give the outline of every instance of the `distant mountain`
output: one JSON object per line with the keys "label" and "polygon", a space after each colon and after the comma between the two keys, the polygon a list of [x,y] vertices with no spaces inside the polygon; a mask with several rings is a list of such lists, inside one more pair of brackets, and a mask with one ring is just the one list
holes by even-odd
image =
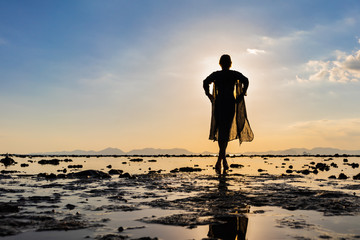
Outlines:
{"label": "distant mountain", "polygon": [[146,148],[142,149],[136,149],[128,152],[127,154],[130,155],[163,155],[167,154],[172,155],[183,155],[181,154],[189,155],[193,154],[193,153],[185,149],[180,148],[164,149]]}
{"label": "distant mountain", "polygon": [[163,155],[167,154],[172,155],[183,155],[181,154],[189,155],[193,154],[193,153],[185,149],[180,148],[166,149],[160,149],[150,148],[138,149],[127,152],[125,152],[117,148],[107,148],[100,151],[92,151],[94,150],[86,151],[82,150],[66,151],[52,152],[34,153],[32,154],[49,155]]}
{"label": "distant mountain", "polygon": [[[149,148],[137,149],[125,152],[117,148],[107,148],[100,151],[92,151],[94,150],[86,151],[82,150],[66,151],[57,152],[35,153],[32,154],[51,155],[167,155],[189,155],[196,154],[182,148],[163,149],[157,148]],[[251,155],[314,155],[318,154],[325,155],[345,154],[354,155],[360,155],[360,150],[345,150],[334,148],[324,148],[318,147],[313,149],[301,148],[293,148],[282,150],[275,151],[253,152],[236,153],[236,154]],[[207,155],[218,154],[206,151],[200,154]]]}
{"label": "distant mountain", "polygon": [[343,154],[356,155],[360,155],[360,150],[345,150],[334,148],[328,148],[319,147],[311,149],[301,148],[292,148],[284,150],[275,151],[257,152],[246,152],[242,154],[249,155],[253,154],[256,155],[314,155],[318,154],[327,155]]}

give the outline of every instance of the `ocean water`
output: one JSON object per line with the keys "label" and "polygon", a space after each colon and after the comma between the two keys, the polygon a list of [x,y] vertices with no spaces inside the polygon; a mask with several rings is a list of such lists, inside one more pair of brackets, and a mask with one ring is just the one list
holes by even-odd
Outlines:
{"label": "ocean water", "polygon": [[[311,157],[307,156],[295,157],[232,157],[228,159],[230,165],[235,164],[225,175],[217,175],[213,168],[217,157],[110,157],[106,156],[94,157],[27,157],[13,157],[17,164],[9,166],[0,165],[1,179],[0,203],[18,203],[24,200],[19,207],[19,212],[3,215],[9,219],[17,219],[22,216],[28,219],[35,216],[50,216],[55,219],[60,220],[68,216],[78,216],[87,224],[85,229],[38,231],[44,223],[24,225],[16,228],[16,234],[2,237],[4,239],[99,239],[105,235],[110,234],[127,236],[131,239],[146,237],[165,239],[226,239],[217,229],[222,227],[222,231],[232,233],[226,238],[236,239],[317,239],[321,238],[342,239],[355,239],[360,236],[360,219],[357,211],[353,210],[340,214],[331,214],[323,210],[285,209],[282,205],[270,203],[260,206],[248,204],[246,211],[240,214],[234,213],[233,217],[225,224],[182,224],[165,224],[155,223],[147,220],[158,219],[192,213],[191,208],[162,207],[150,204],[159,200],[166,201],[185,200],[208,192],[231,195],[238,192],[257,197],[258,192],[274,194],[267,186],[284,186],[285,190],[291,187],[324,193],[339,192],[353,196],[352,201],[360,201],[355,197],[360,195],[360,182],[351,178],[360,173],[359,169],[354,163],[359,163],[359,157]],[[50,180],[42,177],[38,177],[38,173],[55,174],[63,174],[66,168],[66,174],[87,170],[98,170],[107,172],[113,169],[118,169],[138,178],[135,180],[112,175],[112,179],[87,180],[55,178]],[[60,160],[58,165],[38,164],[41,159],[49,160],[55,158]],[[201,169],[202,171],[170,173],[182,167]],[[54,198],[59,196],[57,201],[40,200],[36,202],[30,200],[37,196]],[[317,163],[326,164],[329,168],[313,172]],[[304,197],[304,204],[308,207],[312,205],[311,198]],[[229,230],[234,222],[243,229]],[[287,198],[289,195],[278,193],[277,197]],[[345,174],[348,179],[338,179],[340,174]],[[117,230],[121,225],[125,230],[120,234]],[[73,209],[66,208],[68,204],[75,205]],[[71,168],[72,165],[81,165],[81,168]],[[121,196],[115,201],[111,196]],[[303,174],[305,170],[309,170],[310,174]],[[335,201],[342,201],[341,195]],[[193,205],[199,209],[204,206]],[[149,172],[155,176],[149,178]],[[334,175],[337,179],[328,179]],[[69,158],[73,161],[63,161]],[[291,174],[286,170],[293,170]]]}

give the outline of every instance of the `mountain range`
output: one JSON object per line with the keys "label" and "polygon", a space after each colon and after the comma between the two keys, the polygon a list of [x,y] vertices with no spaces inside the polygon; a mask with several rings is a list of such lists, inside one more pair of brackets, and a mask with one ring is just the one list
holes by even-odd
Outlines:
{"label": "mountain range", "polygon": [[[137,149],[125,152],[120,149],[116,148],[109,148],[111,147],[98,151],[89,150],[91,151],[78,150],[70,151],[51,152],[37,153],[35,154],[54,155],[167,155],[165,154],[174,155],[187,155],[200,154],[198,153],[194,153],[182,148],[163,149],[157,148],[149,148]],[[360,155],[360,150],[345,150],[334,148],[322,148],[318,147],[318,148],[309,149],[305,148],[292,148],[284,150],[273,151],[255,152],[234,153],[234,154],[255,155],[317,155],[315,154],[332,155],[339,154]],[[203,155],[216,154],[211,152],[202,152]]]}

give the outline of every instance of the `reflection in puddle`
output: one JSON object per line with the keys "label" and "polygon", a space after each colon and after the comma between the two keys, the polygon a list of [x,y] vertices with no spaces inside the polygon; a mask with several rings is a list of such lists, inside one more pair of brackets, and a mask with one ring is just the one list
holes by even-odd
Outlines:
{"label": "reflection in puddle", "polygon": [[214,218],[220,222],[215,224],[210,224],[209,227],[208,237],[212,238],[216,238],[230,240],[245,240],[246,232],[247,231],[248,219],[246,216],[229,216],[225,217],[216,217]]}

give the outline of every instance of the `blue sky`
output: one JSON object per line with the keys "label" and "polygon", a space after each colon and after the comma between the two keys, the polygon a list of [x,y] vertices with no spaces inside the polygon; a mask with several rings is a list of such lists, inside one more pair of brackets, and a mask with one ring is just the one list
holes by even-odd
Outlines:
{"label": "blue sky", "polygon": [[210,104],[203,93],[202,80],[212,72],[219,69],[218,60],[221,54],[228,53],[233,57],[233,69],[240,71],[250,79],[247,101],[249,120],[255,134],[254,141],[240,146],[235,142],[230,143],[230,151],[237,152],[274,150],[295,147],[336,147],[346,149],[357,149],[360,138],[360,115],[358,111],[360,70],[360,4],[356,1],[148,1],[13,1],[0,1],[0,112],[0,152],[14,152],[21,153],[78,149],[97,150],[107,147],[117,147],[127,151],[137,148],[151,147],[160,148],[183,147],[195,152],[216,151],[217,144],[207,140],[210,120]]}

